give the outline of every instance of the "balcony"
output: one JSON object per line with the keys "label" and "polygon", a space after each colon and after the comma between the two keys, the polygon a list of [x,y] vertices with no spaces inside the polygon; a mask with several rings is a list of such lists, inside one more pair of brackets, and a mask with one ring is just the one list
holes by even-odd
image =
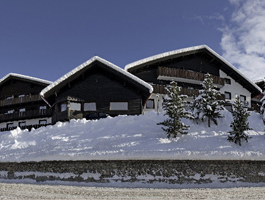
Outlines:
{"label": "balcony", "polygon": [[0,114],[0,122],[11,121],[18,120],[29,119],[40,118],[47,117],[51,117],[52,113],[50,109],[46,109],[48,110],[34,110],[22,112],[18,112],[6,114]]}
{"label": "balcony", "polygon": [[3,106],[12,105],[25,103],[38,101],[42,100],[40,96],[41,95],[30,95],[28,96],[18,97],[9,99],[1,100],[0,101],[0,106]]}
{"label": "balcony", "polygon": [[[181,89],[181,90],[180,94],[190,96],[188,97],[197,96],[199,95],[199,91],[198,89],[182,88]],[[164,85],[152,85],[153,89],[153,93],[166,94],[166,90]]]}
{"label": "balcony", "polygon": [[[205,77],[205,75],[206,74],[197,72],[181,69],[170,68],[164,67],[159,67],[158,70],[158,79],[161,80],[168,80],[177,81],[195,84],[201,84],[203,81]],[[219,88],[223,87],[225,83],[225,79],[217,76],[210,76],[213,78],[213,82],[215,86]]]}
{"label": "balcony", "polygon": [[[187,95],[189,97],[197,97],[199,94],[199,90],[197,89],[183,88],[182,86],[180,94],[183,95]],[[153,93],[166,94],[166,90],[164,85],[152,85],[153,89]],[[218,100],[225,100],[225,97],[222,93],[221,96],[218,97]]]}

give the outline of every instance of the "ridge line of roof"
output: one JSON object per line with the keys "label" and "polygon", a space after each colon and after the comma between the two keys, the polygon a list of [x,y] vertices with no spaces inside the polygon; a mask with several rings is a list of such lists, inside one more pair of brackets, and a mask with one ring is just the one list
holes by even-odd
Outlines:
{"label": "ridge line of roof", "polygon": [[0,79],[0,83],[7,79],[9,77],[14,76],[12,77],[17,77],[26,79],[35,81],[40,82],[47,84],[51,84],[53,82],[46,80],[30,76],[20,74],[16,73],[8,73],[8,74],[4,76],[4,77]]}
{"label": "ridge line of roof", "polygon": [[97,60],[98,61],[105,64],[113,69],[114,69],[120,72],[126,76],[131,78],[133,79],[150,90],[149,91],[151,94],[153,90],[153,87],[149,84],[137,77],[121,68],[110,62],[98,56],[93,56],[93,57],[81,64],[64,75],[42,90],[40,93],[41,96],[44,96],[48,91],[52,89],[59,84],[64,81],[72,75],[76,73],[84,68],[88,65]]}
{"label": "ridge line of roof", "polygon": [[166,52],[162,53],[147,57],[131,63],[127,64],[124,69],[127,71],[129,71],[127,70],[134,67],[134,66],[149,62],[157,59],[162,58],[173,55],[185,52],[188,52],[192,50],[197,50],[202,49],[207,47],[207,45],[198,45],[200,46],[196,46],[184,48],[179,49]]}

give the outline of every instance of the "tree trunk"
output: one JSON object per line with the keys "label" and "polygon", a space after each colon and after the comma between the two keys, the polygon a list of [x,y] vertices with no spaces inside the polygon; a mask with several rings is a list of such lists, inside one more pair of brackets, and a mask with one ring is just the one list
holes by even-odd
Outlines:
{"label": "tree trunk", "polygon": [[208,127],[210,127],[210,118],[208,116]]}

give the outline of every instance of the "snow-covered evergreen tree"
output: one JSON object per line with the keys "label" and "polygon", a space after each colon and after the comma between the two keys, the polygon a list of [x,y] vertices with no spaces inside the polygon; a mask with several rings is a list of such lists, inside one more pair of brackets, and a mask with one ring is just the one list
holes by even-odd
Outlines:
{"label": "snow-covered evergreen tree", "polygon": [[183,118],[193,118],[191,114],[191,112],[186,111],[186,101],[183,100],[188,97],[186,95],[182,95],[180,94],[181,90],[182,89],[176,85],[178,84],[174,82],[170,82],[172,83],[168,86],[166,88],[167,93],[163,101],[163,108],[165,111],[165,115],[169,116],[168,117],[165,121],[158,123],[158,125],[163,125],[162,129],[167,133],[167,137],[169,138],[171,137],[176,138],[176,137],[178,133],[183,134],[188,134],[187,130],[189,129],[189,126],[184,124],[181,120]]}
{"label": "snow-covered evergreen tree", "polygon": [[262,103],[260,108],[260,112],[264,125],[265,123],[265,92],[263,92],[263,98],[261,100]]}
{"label": "snow-covered evergreen tree", "polygon": [[223,106],[222,106],[224,102],[222,100],[218,100],[218,96],[220,96],[221,95],[219,91],[217,90],[213,84],[213,80],[210,74],[206,74],[204,80],[202,84],[203,89],[199,91],[199,95],[194,101],[191,106],[191,111],[192,109],[194,119],[196,120],[203,121],[206,119],[208,120],[208,127],[210,127],[210,121],[213,121],[218,126],[217,119],[218,118],[224,117],[220,114],[220,112],[223,108]]}
{"label": "snow-covered evergreen tree", "polygon": [[250,130],[251,128],[249,127],[248,118],[249,114],[245,108],[243,106],[240,100],[239,96],[237,96],[233,106],[232,114],[233,116],[233,121],[232,121],[230,126],[232,129],[232,131],[228,132],[231,134],[228,136],[228,140],[235,143],[240,145],[241,147],[241,140],[244,139],[245,139],[247,143],[249,138],[250,138],[245,132],[246,130]]}

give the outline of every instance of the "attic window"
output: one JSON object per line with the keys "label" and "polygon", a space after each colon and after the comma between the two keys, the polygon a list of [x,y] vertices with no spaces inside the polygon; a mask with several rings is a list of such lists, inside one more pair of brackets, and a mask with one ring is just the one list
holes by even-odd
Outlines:
{"label": "attic window", "polygon": [[110,110],[128,110],[128,102],[110,102]]}

